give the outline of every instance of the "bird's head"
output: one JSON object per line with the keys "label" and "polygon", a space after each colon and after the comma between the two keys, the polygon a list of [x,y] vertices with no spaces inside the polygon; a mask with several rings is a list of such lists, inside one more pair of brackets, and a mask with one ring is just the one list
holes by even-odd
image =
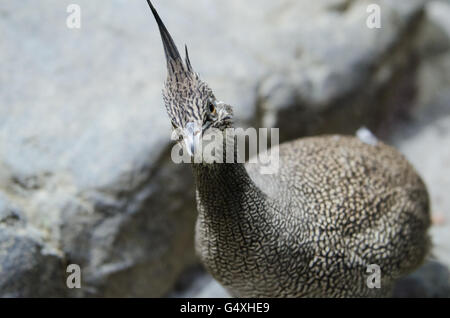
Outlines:
{"label": "bird's head", "polygon": [[173,40],[151,2],[147,1],[158,25],[162,39],[167,65],[167,79],[163,91],[163,97],[167,112],[172,124],[173,129],[177,132],[179,142],[182,143],[190,155],[193,156],[198,148],[203,135],[208,129],[213,128],[224,130],[232,126],[232,108],[216,98],[213,92],[205,82],[201,80],[199,76],[193,69],[188,54],[187,47],[185,47],[185,60],[183,61]]}

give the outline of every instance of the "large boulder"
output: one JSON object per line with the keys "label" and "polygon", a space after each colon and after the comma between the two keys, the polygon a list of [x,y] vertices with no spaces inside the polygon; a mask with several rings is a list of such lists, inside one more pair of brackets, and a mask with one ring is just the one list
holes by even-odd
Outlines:
{"label": "large boulder", "polygon": [[[66,27],[66,4],[48,0],[26,3],[10,1],[0,3],[0,19],[2,71],[0,75],[0,296],[161,296],[170,291],[180,273],[187,267],[197,262],[193,249],[195,210],[193,184],[189,165],[175,165],[170,159],[170,125],[162,105],[161,90],[166,71],[162,47],[156,25],[144,1],[131,2],[112,0],[102,7],[95,1],[77,0],[81,8],[81,30]],[[155,1],[155,4],[178,45],[188,44],[193,66],[213,88],[219,98],[234,105],[238,125],[281,127],[281,140],[321,132],[349,132],[363,124],[375,129],[413,97],[412,90],[417,59],[414,43],[423,24],[423,1],[372,0],[368,1],[333,0],[307,1],[288,0],[278,1],[262,0],[198,1]],[[65,285],[67,264],[79,264],[82,271],[82,289],[70,291]],[[367,6],[373,3],[380,5],[382,29],[371,29],[366,26]]]}
{"label": "large boulder", "polygon": [[[53,273],[52,279],[47,279],[48,296],[53,296],[56,289],[76,296],[158,296],[167,292],[185,266],[195,261],[192,245],[195,214],[193,190],[189,167],[172,164],[170,160],[170,127],[162,106],[161,89],[165,73],[160,40],[145,2],[129,5],[119,1],[103,9],[91,1],[80,1],[82,22],[81,30],[66,28],[66,5],[48,1],[24,5],[10,1],[2,3],[0,25],[3,46],[0,55],[4,65],[0,77],[1,86],[0,103],[0,205],[10,201],[24,214],[23,237],[11,236],[11,246],[0,254],[0,295],[31,296],[46,295],[35,291],[34,280],[28,280],[28,274],[20,275],[21,269],[11,272],[22,259],[34,258],[32,275],[38,277]],[[69,291],[58,277],[67,275],[65,266],[52,270],[48,260],[50,256],[66,264],[79,264],[82,272],[82,289]],[[0,231],[4,242],[14,232],[7,223]],[[46,250],[57,251],[47,257]],[[33,230],[33,237],[24,234]]]}

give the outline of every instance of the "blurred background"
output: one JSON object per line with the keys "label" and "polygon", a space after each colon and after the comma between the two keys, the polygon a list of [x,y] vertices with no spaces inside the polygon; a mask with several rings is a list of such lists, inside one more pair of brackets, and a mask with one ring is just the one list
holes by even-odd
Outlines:
{"label": "blurred background", "polygon": [[[5,297],[135,297],[226,297],[226,293],[203,269],[194,253],[193,242],[196,214],[192,173],[189,164],[176,165],[170,161],[170,127],[161,96],[166,67],[158,29],[145,0],[1,0],[0,8],[0,296]],[[263,0],[153,0],[154,4],[180,49],[187,44],[194,69],[210,84],[218,98],[234,106],[237,127],[280,127],[280,142],[304,136],[326,133],[354,134],[359,127],[367,126],[379,137],[405,154],[426,181],[432,201],[433,225],[431,231],[434,244],[432,260],[399,284],[396,296],[449,297],[450,225],[450,0],[392,0]],[[66,288],[66,268],[70,263],[81,266],[82,284],[80,289]],[[73,2],[81,7],[81,28],[67,28],[68,7]],[[378,4],[381,9],[381,28],[367,28],[369,4]]]}

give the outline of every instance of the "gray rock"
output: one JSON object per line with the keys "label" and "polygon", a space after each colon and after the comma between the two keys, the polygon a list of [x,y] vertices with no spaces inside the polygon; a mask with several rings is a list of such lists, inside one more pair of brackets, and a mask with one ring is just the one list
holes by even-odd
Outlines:
{"label": "gray rock", "polygon": [[49,249],[45,249],[45,245],[40,240],[39,236],[31,229],[23,228],[14,230],[6,228],[0,222],[0,289],[2,297],[58,297],[68,295],[68,290],[65,286],[64,267],[61,257]]}
{"label": "gray rock", "polygon": [[419,49],[422,61],[418,71],[417,82],[417,95],[414,105],[406,118],[396,124],[394,133],[389,140],[411,161],[426,183],[430,194],[433,225],[430,231],[433,243],[432,256],[433,261],[427,263],[421,269],[407,277],[397,286],[396,295],[400,297],[450,297],[450,199],[447,192],[450,187],[450,176],[448,172],[448,165],[450,158],[450,53],[450,29],[447,17],[450,12],[450,1],[430,1],[426,7],[427,21],[422,33]]}
{"label": "gray rock", "polygon": [[[448,170],[448,161],[450,157],[450,93],[450,46],[445,49],[433,50],[436,46],[431,40],[421,47],[421,53],[424,57],[418,72],[418,89],[416,102],[407,119],[398,123],[396,130],[390,141],[399,148],[408,158],[423,177],[428,187],[432,203],[432,210],[434,217],[442,220],[432,228],[433,240],[435,244],[434,255],[450,268],[450,203],[447,189],[450,187],[450,177],[448,173],[442,173]],[[427,7],[427,14],[429,18],[429,23],[437,28],[440,43],[450,43],[450,28],[448,28],[448,21],[439,13],[444,12],[450,12],[450,2],[432,1]]]}
{"label": "gray rock", "polygon": [[191,297],[202,298],[229,298],[231,297],[229,293],[216,281],[210,277],[206,276],[204,277],[203,278],[204,284],[197,294],[196,294]]}
{"label": "gray rock", "polygon": [[[41,246],[21,239],[7,253],[16,256],[3,259],[2,285],[0,295],[30,296],[29,290],[21,287],[35,284],[24,273],[9,274],[10,262],[33,256],[33,275],[44,277],[51,272],[45,269],[46,263],[53,260],[79,264],[82,270],[83,286],[77,296],[160,296],[172,287],[181,269],[195,261],[193,249],[194,199],[189,166],[175,166],[169,161],[170,130],[160,94],[165,73],[159,37],[145,2],[129,5],[117,0],[112,7],[101,8],[89,1],[79,1],[82,11],[82,26],[79,31],[66,28],[66,4],[44,1],[24,7],[13,2],[0,4],[2,37],[0,56],[5,66],[0,75],[0,195],[8,198],[24,214],[29,228],[36,228]],[[59,288],[58,277],[66,274],[64,266],[54,269],[54,279],[48,279],[49,297]],[[57,251],[51,258],[42,252],[47,248]],[[6,238],[14,233],[6,229],[1,234]],[[8,211],[7,220],[14,218]]]}
{"label": "gray rock", "polygon": [[208,274],[202,266],[196,266],[187,269],[182,275],[181,279],[177,283],[173,291],[166,296],[174,298],[227,298],[231,297],[229,293],[212,277]]}
{"label": "gray rock", "polygon": [[13,227],[20,225],[24,225],[24,216],[22,212],[6,197],[0,193],[0,225],[4,226]]}
{"label": "gray rock", "polygon": [[428,187],[432,204],[432,211],[434,219],[441,219],[431,229],[434,245],[433,254],[450,269],[450,199],[447,192],[450,187],[450,177],[447,172],[450,155],[450,110],[448,106],[450,102],[450,63],[450,53],[438,56],[424,63],[420,71],[420,80],[423,84],[418,97],[423,103],[417,105],[407,121],[399,124],[394,135],[392,136],[391,141],[411,161],[423,178]]}
{"label": "gray rock", "polygon": [[394,288],[394,297],[401,298],[450,298],[450,275],[448,267],[436,261],[430,261],[423,266],[418,270],[412,274],[400,280]]}
{"label": "gray rock", "polygon": [[[195,210],[190,166],[173,164],[170,160],[170,124],[165,114],[160,93],[165,75],[164,56],[156,26],[144,1],[129,2],[112,0],[108,6],[100,7],[92,1],[80,0],[82,19],[81,29],[66,28],[66,4],[47,0],[25,6],[18,2],[10,1],[0,3],[0,58],[3,62],[0,77],[0,237],[5,248],[0,251],[0,296],[160,296],[168,293],[179,275],[186,267],[197,262],[193,249]],[[234,105],[238,124],[282,127],[281,138],[287,139],[316,132],[347,132],[364,124],[371,128],[390,115],[390,107],[403,100],[414,79],[414,43],[422,25],[422,1],[373,0],[369,1],[322,0],[318,1],[271,0],[186,2],[187,1],[154,1],[180,48],[185,41],[188,45],[193,66],[214,89],[219,98]],[[82,289],[70,292],[60,284],[66,276],[65,265],[80,264],[82,271]],[[379,3],[382,9],[382,30],[369,30],[365,25],[368,3]],[[44,279],[47,285],[38,287]]]}
{"label": "gray rock", "polygon": [[[282,23],[293,30],[299,19],[305,24],[297,30],[295,39],[287,43],[283,36],[279,35],[276,42],[265,41],[264,44],[283,47],[283,53],[275,50],[278,54],[275,71],[270,73],[259,87],[260,126],[280,127],[280,138],[283,140],[295,138],[299,136],[338,132],[352,134],[363,124],[380,135],[384,133],[386,123],[403,107],[414,100],[413,92],[416,66],[416,41],[424,24],[423,1],[338,1],[331,7],[318,0],[316,7],[320,13],[315,15],[309,10],[286,10]],[[379,4],[381,11],[381,29],[373,29],[366,27],[366,21],[369,15],[366,10],[370,4]],[[273,28],[274,32],[282,32],[285,28]],[[294,58],[290,64],[285,62]]]}

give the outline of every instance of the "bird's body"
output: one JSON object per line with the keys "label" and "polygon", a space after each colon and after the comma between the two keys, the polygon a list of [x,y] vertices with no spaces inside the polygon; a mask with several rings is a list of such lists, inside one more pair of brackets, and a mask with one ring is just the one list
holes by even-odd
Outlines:
{"label": "bird's body", "polygon": [[[197,251],[206,267],[233,295],[245,297],[331,297],[388,296],[395,280],[418,267],[426,256],[429,246],[429,241],[426,233],[429,223],[427,190],[420,178],[405,158],[394,149],[380,142],[375,145],[367,144],[354,137],[338,136],[322,136],[302,139],[280,145],[280,169],[278,175],[261,175],[256,164],[247,164],[247,169],[241,164],[196,165],[194,169],[197,186],[197,201],[199,214],[196,232],[196,245]],[[381,288],[368,288],[369,266],[374,264],[380,267]]]}
{"label": "bird's body", "polygon": [[[366,143],[354,137],[338,136],[323,136],[301,139],[279,145],[279,169],[277,174],[260,175],[258,165],[237,163],[193,163],[197,197],[198,215],[196,230],[196,249],[203,263],[210,273],[234,295],[244,297],[345,297],[388,296],[396,280],[419,266],[427,255],[430,243],[427,232],[430,222],[428,195],[425,185],[406,159],[394,149],[380,142]],[[232,126],[232,110],[230,106],[218,101],[208,86],[193,70],[186,51],[184,63],[171,37],[151,3],[147,0],[159,26],[167,60],[168,76],[163,93],[165,105],[174,129],[178,131],[179,141],[191,156],[196,156],[202,136],[209,128],[216,128],[223,132]],[[373,266],[379,269],[380,286],[372,286],[367,282]],[[224,146],[224,158],[230,150]]]}

